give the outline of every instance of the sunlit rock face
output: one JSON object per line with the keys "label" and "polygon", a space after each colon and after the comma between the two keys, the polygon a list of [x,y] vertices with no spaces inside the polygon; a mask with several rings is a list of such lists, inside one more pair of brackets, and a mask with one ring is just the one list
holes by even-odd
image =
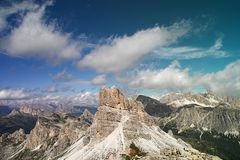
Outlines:
{"label": "sunlit rock face", "polygon": [[92,134],[97,136],[98,137],[104,137],[108,135],[116,129],[121,121],[125,118],[125,123],[129,125],[124,125],[124,133],[128,134],[129,136],[133,137],[137,136],[136,134],[137,128],[135,127],[141,127],[141,123],[144,123],[151,126],[154,122],[152,118],[144,111],[144,108],[141,102],[131,99],[126,98],[117,88],[113,87],[111,88],[102,88],[99,93],[99,101],[100,105],[94,119],[94,121],[92,129]]}
{"label": "sunlit rock face", "polygon": [[143,106],[141,102],[126,98],[120,91],[120,90],[114,87],[110,88],[101,88],[99,94],[99,105],[101,106],[105,106],[122,110],[136,111],[139,112],[143,111]]}

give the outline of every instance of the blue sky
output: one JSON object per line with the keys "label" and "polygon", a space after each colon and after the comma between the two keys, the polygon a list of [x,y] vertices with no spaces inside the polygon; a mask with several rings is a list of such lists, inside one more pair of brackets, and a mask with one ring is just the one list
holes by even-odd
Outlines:
{"label": "blue sky", "polygon": [[238,1],[172,1],[161,0],[139,1],[116,1],[73,0],[65,1],[32,1],[24,0],[12,1],[2,0],[0,4],[0,99],[7,99],[12,92],[17,91],[21,94],[30,95],[25,92],[35,92],[39,94],[72,95],[85,91],[96,92],[103,85],[111,86],[115,85],[129,92],[155,95],[175,91],[204,91],[209,89],[219,94],[235,96],[240,95],[240,73],[239,40],[240,34],[239,9],[240,5]]}

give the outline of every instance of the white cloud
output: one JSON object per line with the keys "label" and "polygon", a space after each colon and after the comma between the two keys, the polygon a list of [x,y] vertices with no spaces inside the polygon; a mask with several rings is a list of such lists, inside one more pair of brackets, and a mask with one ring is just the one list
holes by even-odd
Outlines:
{"label": "white cloud", "polygon": [[80,52],[83,46],[83,45],[78,42],[71,39],[71,35],[69,34],[58,31],[53,23],[47,24],[43,19],[46,7],[50,4],[45,4],[37,8],[32,10],[25,15],[22,22],[19,27],[13,29],[8,37],[4,38],[1,43],[1,48],[6,50],[7,54],[16,57],[38,57],[46,59],[52,62],[58,63],[64,60],[73,60],[79,57]]}
{"label": "white cloud", "polygon": [[195,75],[191,75],[188,68],[181,68],[179,63],[177,61],[173,61],[171,65],[163,69],[158,69],[152,70],[150,69],[137,71],[136,73],[130,73],[130,75],[127,75],[127,78],[120,78],[120,82],[128,84],[130,87],[146,89],[150,89],[163,90],[172,91],[191,90],[195,88],[201,87],[203,86],[206,90],[210,90],[220,95],[236,96],[240,96],[240,60],[235,61],[229,64],[222,70],[215,72]]}
{"label": "white cloud", "polygon": [[22,99],[26,99],[30,97],[30,94],[21,89],[16,90],[10,89],[2,89],[4,90],[0,90],[0,99],[3,100],[15,100]]}
{"label": "white cloud", "polygon": [[199,83],[201,83],[207,87],[205,88],[212,90],[212,91],[222,95],[239,96],[240,96],[240,60],[238,60],[236,61],[231,63],[226,66],[223,70],[213,73],[206,74],[203,76],[201,78]]}
{"label": "white cloud", "polygon": [[93,78],[91,82],[93,83],[91,84],[98,85],[103,85],[107,83],[107,80],[106,75],[102,74],[103,75],[97,75],[97,76]]}
{"label": "white cloud", "polygon": [[50,72],[49,76],[54,80],[52,81],[62,82],[66,82],[70,81],[74,79],[72,74],[68,73],[66,69],[64,69],[64,70],[60,72],[55,74],[51,74]]}
{"label": "white cloud", "polygon": [[42,100],[44,102],[42,103],[47,103],[54,102],[58,104],[66,104],[66,106],[72,106],[76,105],[85,106],[97,106],[98,102],[98,95],[99,94],[88,91],[83,91],[85,92],[81,92],[75,95],[68,96],[58,95],[48,94],[44,96],[40,97],[33,98],[32,100],[25,100],[28,101],[36,101],[41,103]]}
{"label": "white cloud", "polygon": [[130,36],[126,36],[114,38],[112,40],[110,43],[98,46],[87,55],[83,59],[79,61],[78,66],[81,67],[89,67],[94,69],[99,72],[110,73],[117,73],[133,66],[141,60],[145,56],[151,52],[158,47],[165,47],[176,42],[179,38],[187,34],[191,30],[191,25],[185,21],[181,21],[183,22],[173,24],[172,26],[166,27],[157,27],[151,28],[144,30],[139,31],[134,34]]}
{"label": "white cloud", "polygon": [[83,105],[88,106],[97,106],[98,104],[98,94],[96,93],[90,92],[86,91],[88,92],[84,92],[77,94],[79,95],[73,96],[71,98],[72,103]]}
{"label": "white cloud", "polygon": [[99,94],[88,91],[84,91],[86,92],[81,92],[75,95],[68,96],[64,96],[48,94],[45,96],[34,98],[31,100],[26,100],[26,102],[29,101],[33,101],[41,103],[49,103],[54,102],[56,104],[61,104],[65,106],[65,107],[68,106],[80,105],[81,106],[97,106],[98,104],[98,95]]}
{"label": "white cloud", "polygon": [[27,93],[22,90],[8,90],[6,93],[6,90],[1,90],[0,93],[0,104],[4,105],[8,105],[12,107],[18,107],[24,104],[24,105],[29,104],[36,108],[40,107],[40,109],[43,109],[42,107],[46,107],[46,111],[49,104],[54,104],[60,108],[61,112],[65,107],[65,111],[71,110],[71,107],[76,106],[83,106],[96,107],[98,104],[98,94],[89,91],[81,92],[75,95],[68,96],[60,95],[55,95],[51,93],[48,93],[44,95],[32,96],[28,95]]}
{"label": "white cloud", "polygon": [[20,3],[15,3],[10,6],[7,6],[3,7],[5,6],[0,7],[0,31],[6,28],[7,26],[7,21],[6,19],[12,14],[17,13],[22,11],[31,10],[37,7],[39,5],[34,4],[30,1],[24,1]]}
{"label": "white cloud", "polygon": [[50,85],[45,89],[42,90],[42,94],[49,93],[57,93],[55,94],[62,93],[71,93],[75,92],[75,89],[73,89],[77,87],[75,86],[66,85],[64,84],[65,82],[62,83],[55,83],[51,85]]}
{"label": "white cloud", "polygon": [[228,56],[228,53],[226,51],[222,50],[221,49],[223,45],[222,44],[222,37],[218,38],[214,44],[214,45],[207,49],[195,47],[188,46],[178,47],[165,47],[154,50],[155,55],[154,58],[167,59],[190,59],[206,57],[215,57],[217,58],[224,57]]}
{"label": "white cloud", "polygon": [[193,81],[189,75],[189,68],[181,69],[180,65],[177,61],[173,61],[169,66],[163,69],[155,70],[150,70],[150,69],[138,71],[137,74],[132,75],[130,79],[129,76],[127,82],[129,86],[137,88],[150,89],[160,89],[175,90],[180,90],[189,89],[192,85]]}
{"label": "white cloud", "polygon": [[59,91],[59,90],[56,85],[52,85],[54,86],[49,86],[46,91],[49,93],[55,93]]}

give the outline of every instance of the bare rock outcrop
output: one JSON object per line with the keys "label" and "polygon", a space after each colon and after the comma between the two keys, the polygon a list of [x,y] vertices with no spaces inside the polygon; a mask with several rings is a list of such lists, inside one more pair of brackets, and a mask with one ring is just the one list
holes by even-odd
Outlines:
{"label": "bare rock outcrop", "polygon": [[7,133],[2,134],[0,137],[0,143],[11,143],[15,145],[19,144],[25,140],[26,139],[26,135],[23,129],[20,129],[11,134]]}
{"label": "bare rock outcrop", "polygon": [[82,114],[81,116],[80,114],[79,120],[84,122],[92,124],[94,116],[90,111],[87,110],[89,109],[85,109],[83,113]]}
{"label": "bare rock outcrop", "polygon": [[126,98],[120,91],[120,90],[115,87],[109,88],[107,88],[104,87],[100,89],[99,96],[99,105],[102,106],[106,106],[122,110],[137,111],[137,112],[139,111],[140,112],[144,110],[144,108],[141,102],[134,100]]}
{"label": "bare rock outcrop", "polygon": [[30,115],[36,116],[42,114],[42,111],[40,109],[36,109],[30,106],[25,105],[21,107],[20,107],[19,111],[23,113],[32,114]]}
{"label": "bare rock outcrop", "polygon": [[136,123],[140,123],[142,122],[151,125],[154,123],[153,119],[145,112],[142,103],[133,99],[129,99],[124,96],[120,91],[120,90],[114,87],[110,88],[101,88],[100,92],[99,93],[99,101],[100,107],[99,105],[98,110],[94,119],[94,124],[92,128],[92,134],[99,138],[104,137],[110,134],[118,125],[124,117],[130,117],[127,122],[130,126],[126,126],[125,131],[131,133],[129,132],[133,132],[131,136],[134,136],[136,130],[135,125]]}
{"label": "bare rock outcrop", "polygon": [[69,116],[66,115],[62,113],[53,113],[45,117],[39,117],[35,127],[30,133],[26,141],[25,148],[33,151],[37,151],[37,150],[45,152],[45,156],[50,157],[54,157],[62,153],[66,148],[72,144],[81,137],[82,137],[85,132],[87,128],[92,124],[87,121]]}

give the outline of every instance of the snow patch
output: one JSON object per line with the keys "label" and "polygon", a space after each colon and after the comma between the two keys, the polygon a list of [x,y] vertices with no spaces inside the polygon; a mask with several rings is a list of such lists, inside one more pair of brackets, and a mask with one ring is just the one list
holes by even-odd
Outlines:
{"label": "snow patch", "polygon": [[192,128],[196,127],[195,126],[193,123],[189,126]]}
{"label": "snow patch", "polygon": [[40,145],[39,145],[35,148],[31,151],[36,151],[40,149],[42,145],[41,143]]}

